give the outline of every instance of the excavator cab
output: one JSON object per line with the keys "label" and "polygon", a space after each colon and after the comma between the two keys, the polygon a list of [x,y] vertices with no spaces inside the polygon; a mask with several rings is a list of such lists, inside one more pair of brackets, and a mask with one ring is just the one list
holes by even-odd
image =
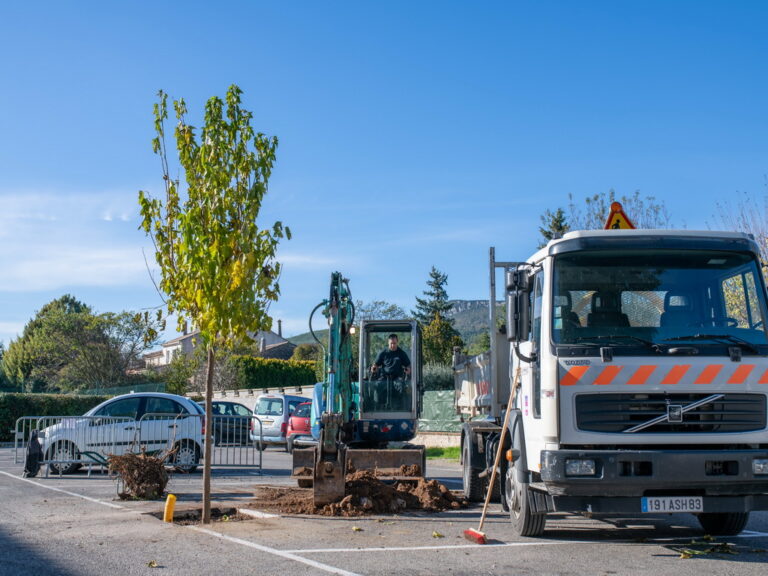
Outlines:
{"label": "excavator cab", "polygon": [[[421,338],[420,329],[417,322],[409,320],[362,320],[360,327],[360,420],[378,420],[382,418],[395,418],[409,420],[415,420],[420,415],[422,392],[421,357]],[[392,336],[395,336],[394,347],[399,348],[402,352],[393,351]]]}

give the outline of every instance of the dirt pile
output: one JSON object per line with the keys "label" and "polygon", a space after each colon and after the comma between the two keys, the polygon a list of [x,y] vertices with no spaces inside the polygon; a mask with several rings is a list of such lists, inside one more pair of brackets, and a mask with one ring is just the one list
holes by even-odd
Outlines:
{"label": "dirt pile", "polygon": [[386,484],[380,480],[371,471],[357,471],[346,475],[346,494],[344,499],[321,508],[316,508],[313,503],[312,489],[264,487],[257,492],[253,507],[274,510],[284,513],[350,517],[371,514],[399,513],[408,510],[418,510],[436,512],[466,506],[466,502],[435,480],[427,480],[423,478]]}
{"label": "dirt pile", "polygon": [[121,499],[156,499],[162,496],[169,480],[168,474],[165,468],[165,458],[160,458],[142,453],[128,453],[123,455],[109,455],[108,462],[110,474],[118,477],[123,482],[123,490],[118,494]]}

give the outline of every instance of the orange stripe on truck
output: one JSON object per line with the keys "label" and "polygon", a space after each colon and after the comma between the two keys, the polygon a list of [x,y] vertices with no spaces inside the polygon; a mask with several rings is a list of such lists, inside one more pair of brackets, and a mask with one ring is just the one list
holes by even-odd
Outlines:
{"label": "orange stripe on truck", "polygon": [[723,367],[723,365],[709,365],[701,372],[694,382],[694,384],[711,384],[717,376]]}
{"label": "orange stripe on truck", "polygon": [[609,385],[622,369],[622,366],[609,366],[604,368],[598,376],[594,381],[593,384],[598,385]]}
{"label": "orange stripe on truck", "polygon": [[632,385],[642,385],[646,383],[648,379],[655,370],[657,366],[649,365],[645,365],[639,367],[632,375],[627,382],[627,384]]}
{"label": "orange stripe on truck", "polygon": [[661,382],[661,385],[677,385],[687,372],[690,369],[691,365],[677,365],[672,367],[668,373],[664,377]]}
{"label": "orange stripe on truck", "polygon": [[589,366],[573,366],[564,374],[560,381],[560,386],[571,386],[577,384],[589,368]]}
{"label": "orange stripe on truck", "polygon": [[746,380],[752,371],[756,366],[745,364],[738,367],[734,372],[727,382],[729,384],[743,384]]}

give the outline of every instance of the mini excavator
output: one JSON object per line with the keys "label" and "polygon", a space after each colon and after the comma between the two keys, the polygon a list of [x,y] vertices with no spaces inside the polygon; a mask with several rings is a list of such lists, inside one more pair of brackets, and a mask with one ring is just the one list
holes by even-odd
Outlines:
{"label": "mini excavator", "polygon": [[[325,380],[315,386],[312,407],[312,432],[315,443],[310,448],[294,449],[293,474],[301,486],[313,485],[314,505],[320,507],[341,500],[345,495],[345,481],[347,472],[371,470],[383,481],[413,480],[424,475],[425,467],[425,450],[407,443],[415,437],[422,406],[421,334],[418,322],[409,319],[393,320],[362,319],[357,325],[348,281],[337,271],[331,277],[329,297],[314,308],[310,316],[310,331],[324,352]],[[388,376],[381,370],[372,370],[379,352],[387,346],[388,337],[393,334],[397,336],[399,343],[411,360],[410,372],[396,377]],[[321,309],[328,326],[327,342],[322,342],[312,329],[312,317]],[[359,334],[359,356],[354,358],[356,334]]]}

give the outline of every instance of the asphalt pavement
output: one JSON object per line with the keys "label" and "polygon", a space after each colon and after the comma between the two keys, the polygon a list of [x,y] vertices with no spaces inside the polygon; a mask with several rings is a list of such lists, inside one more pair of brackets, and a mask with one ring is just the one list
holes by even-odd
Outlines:
{"label": "asphalt pavement", "polygon": [[[490,544],[483,546],[468,542],[461,535],[466,528],[477,527],[482,507],[436,514],[419,513],[359,518],[328,518],[289,515],[260,517],[244,521],[215,522],[207,526],[166,524],[156,517],[163,511],[164,501],[120,501],[115,480],[99,473],[22,479],[22,465],[14,463],[12,449],[0,449],[0,575],[69,576],[156,574],[174,575],[305,574],[427,575],[522,574],[604,575],[671,574],[678,576],[712,574],[754,575],[765,571],[768,560],[768,513],[755,513],[743,534],[706,543],[695,519],[689,515],[643,516],[635,518],[588,518],[572,515],[551,515],[543,538],[521,538],[514,534],[507,515],[495,503],[484,526]],[[263,470],[229,468],[215,471],[212,482],[214,508],[246,507],[258,485],[294,485],[289,475],[290,455],[271,449],[264,453]],[[200,509],[202,473],[174,475],[167,489],[178,496],[177,510]],[[460,488],[460,467],[454,462],[429,460],[427,474],[454,488]]]}

